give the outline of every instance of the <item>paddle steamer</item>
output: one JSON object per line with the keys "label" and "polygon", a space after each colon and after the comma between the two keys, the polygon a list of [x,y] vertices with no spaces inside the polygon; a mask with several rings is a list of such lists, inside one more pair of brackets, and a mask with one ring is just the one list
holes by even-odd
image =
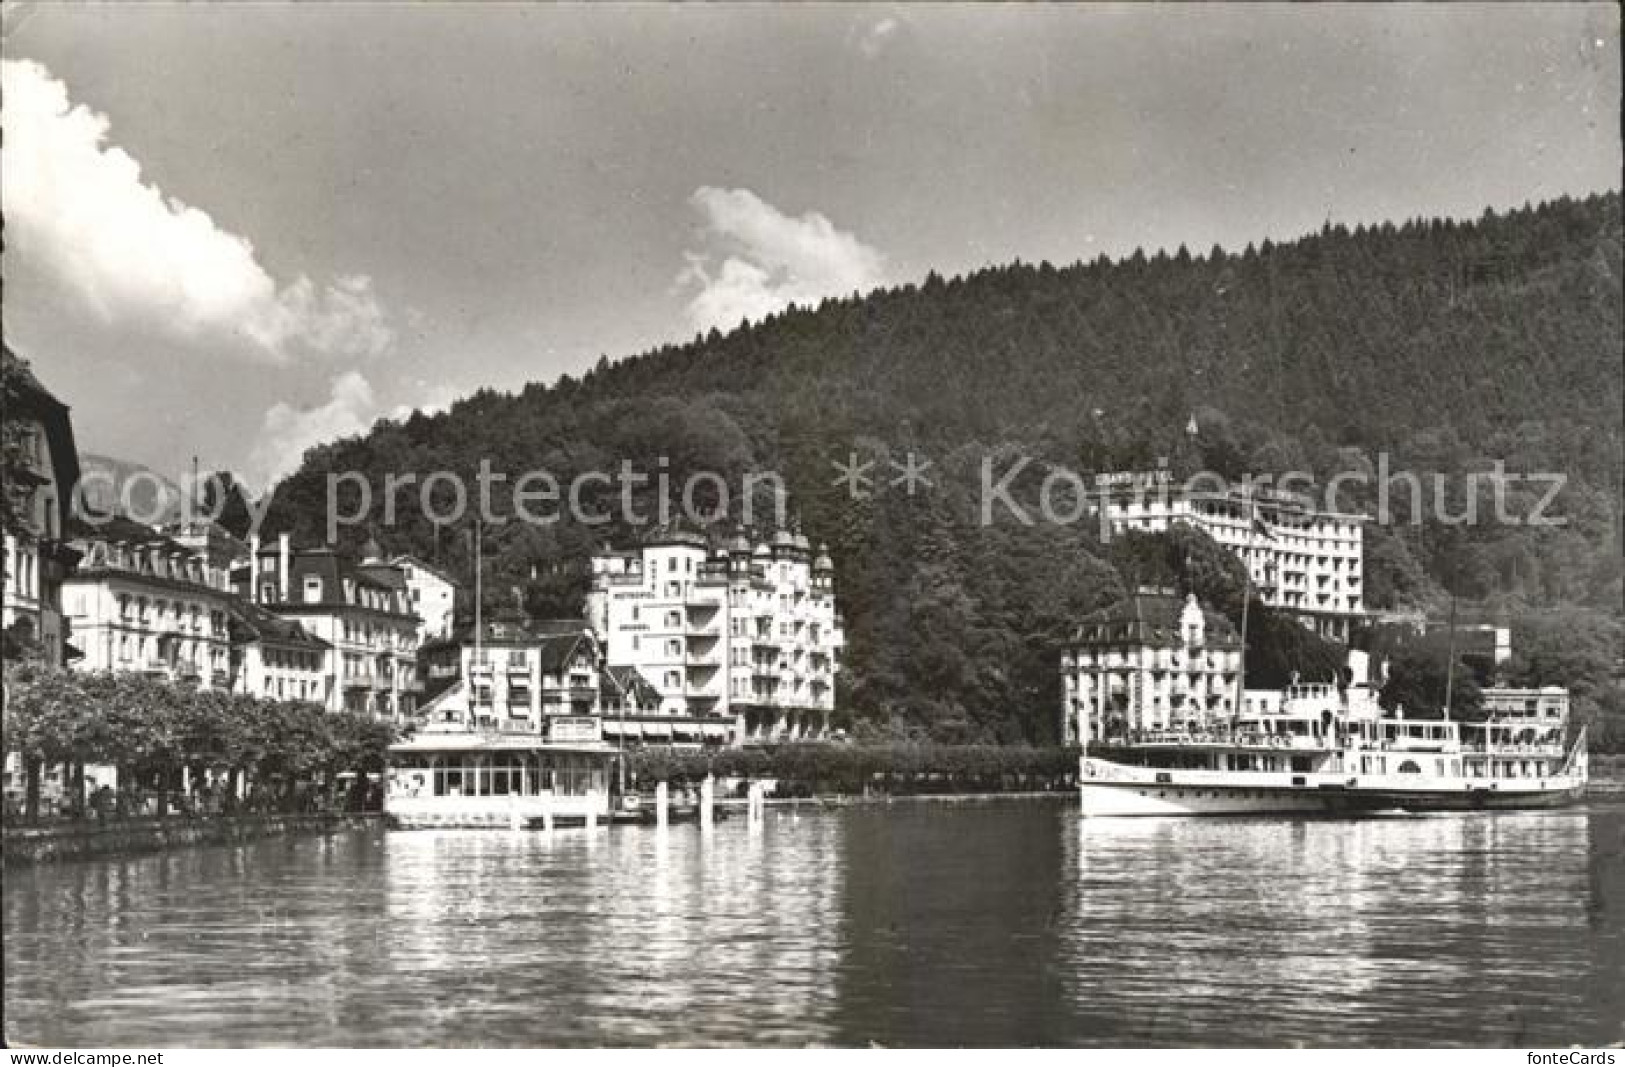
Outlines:
{"label": "paddle steamer", "polygon": [[1299,814],[1540,808],[1571,804],[1583,796],[1588,774],[1585,730],[1566,745],[1567,715],[1539,718],[1505,710],[1492,711],[1486,721],[1419,720],[1379,708],[1363,652],[1351,653],[1348,684],[1293,684],[1275,701],[1257,700],[1230,720],[1191,722],[1179,727],[1131,734],[1086,747],[1080,764],[1082,804],[1085,816]]}

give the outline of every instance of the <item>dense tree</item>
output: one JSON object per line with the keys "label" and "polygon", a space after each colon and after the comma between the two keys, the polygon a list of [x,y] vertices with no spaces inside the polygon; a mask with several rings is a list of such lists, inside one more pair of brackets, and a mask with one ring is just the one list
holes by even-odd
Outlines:
{"label": "dense tree", "polygon": [[202,481],[199,505],[207,514],[216,516],[216,521],[228,532],[238,538],[245,539],[250,535],[252,523],[252,513],[247,492],[231,472],[214,472]]}
{"label": "dense tree", "polygon": [[74,768],[70,802],[83,804],[83,768],[88,762],[118,766],[121,780],[154,784],[162,812],[179,789],[184,772],[225,771],[234,785],[243,773],[282,790],[287,799],[299,784],[328,783],[345,770],[359,775],[380,770],[396,731],[391,724],[348,712],[334,713],[310,703],[274,701],[215,690],[200,690],[133,673],[73,672],[25,662],[6,667],[4,731],[6,751],[19,754],[25,774],[25,813],[31,818],[39,814],[40,770],[47,762]]}
{"label": "dense tree", "polygon": [[[677,495],[687,474],[714,470],[736,489],[744,472],[778,472],[806,534],[831,546],[850,643],[839,698],[869,728],[945,741],[1050,740],[1058,694],[1055,643],[1067,617],[1148,578],[1152,565],[1218,599],[1233,619],[1240,604],[1239,574],[1199,551],[1181,579],[1186,543],[1177,536],[1142,560],[1108,547],[1086,511],[1057,520],[982,513],[982,470],[1023,464],[1011,491],[1035,510],[1049,472],[1205,467],[1225,476],[1302,474],[1325,486],[1341,474],[1336,506],[1370,514],[1366,602],[1375,609],[1437,609],[1451,593],[1515,611],[1574,605],[1616,613],[1622,597],[1617,480],[1622,464],[1620,196],[1613,193],[1442,225],[1436,220],[1323,233],[1235,254],[1133,256],[1057,267],[1014,264],[780,312],[754,324],[598,366],[582,378],[530,384],[511,396],[483,389],[438,415],[381,421],[365,436],[323,444],[274,492],[268,532],[290,529],[305,543],[325,539],[325,474],[352,470],[368,478],[378,502],[386,475],[448,471],[473,484],[481,459],[512,477],[541,468],[566,488],[577,475],[632,466],[651,480],[629,492],[634,514],[648,516],[658,506],[663,472]],[[588,552],[648,528],[623,509],[618,484],[590,484],[581,499],[608,522],[552,521],[487,529],[487,605],[562,614],[580,604]],[[1249,618],[1249,680],[1323,677],[1338,651],[1264,610]],[[392,527],[358,524],[340,531],[345,548],[376,535],[388,551],[410,551],[469,576],[472,560],[460,529],[434,525],[407,493]],[[910,451],[931,460],[931,488],[913,497],[887,483]],[[875,462],[873,493],[855,498],[831,482],[850,455]],[[1533,523],[1547,487],[1527,474],[1561,476],[1562,489]],[[1519,480],[1496,490],[1482,479],[1500,460]],[[745,511],[736,491],[719,529],[730,533]],[[495,495],[499,512],[512,504],[511,483]]]}
{"label": "dense tree", "polygon": [[[1388,677],[1378,697],[1382,706],[1392,711],[1401,707],[1410,718],[1441,718],[1445,712],[1447,697],[1450,716],[1459,721],[1476,721],[1482,719],[1482,694],[1476,672],[1457,654],[1452,657],[1448,633],[1440,633],[1404,646],[1390,661]],[[1451,665],[1447,677],[1446,662]]]}

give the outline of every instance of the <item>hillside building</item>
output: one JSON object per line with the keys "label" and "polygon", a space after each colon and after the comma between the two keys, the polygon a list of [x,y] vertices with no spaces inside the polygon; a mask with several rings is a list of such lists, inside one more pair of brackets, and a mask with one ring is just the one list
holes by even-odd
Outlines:
{"label": "hillside building", "polygon": [[604,551],[592,559],[592,583],[587,602],[589,623],[604,637],[609,667],[635,669],[658,697],[658,713],[666,718],[691,720],[702,740],[713,737],[718,726],[728,726],[734,744],[825,738],[834,706],[834,682],[844,638],[835,603],[833,563],[823,549],[815,553],[805,536],[782,530],[754,544],[741,535],[716,546],[698,534],[662,530],[631,551]]}
{"label": "hillside building", "polygon": [[1257,489],[1247,492],[1238,487],[1209,491],[1173,485],[1158,475],[1108,474],[1097,478],[1098,496],[1111,532],[1161,532],[1180,521],[1203,531],[1243,561],[1254,589],[1264,603],[1293,616],[1323,636],[1347,643],[1355,623],[1366,614],[1363,578],[1363,524],[1368,518],[1358,514],[1318,510],[1310,501],[1294,495]]}
{"label": "hillside building", "polygon": [[1229,720],[1236,714],[1243,645],[1229,621],[1190,595],[1182,599],[1170,589],[1143,588],[1121,602],[1083,618],[1061,659],[1063,701],[1060,736],[1066,745],[1133,737],[1156,731],[1201,729]]}

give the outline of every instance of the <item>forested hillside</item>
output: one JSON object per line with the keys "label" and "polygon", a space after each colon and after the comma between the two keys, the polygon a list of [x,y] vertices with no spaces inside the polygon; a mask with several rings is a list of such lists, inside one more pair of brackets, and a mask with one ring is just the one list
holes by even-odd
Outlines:
{"label": "forested hillside", "polygon": [[[380,423],[366,436],[318,447],[277,491],[269,523],[309,543],[323,539],[325,473],[360,470],[381,496],[385,474],[448,470],[472,479],[481,459],[510,474],[544,468],[563,482],[586,470],[669,471],[675,485],[692,471],[718,471],[735,487],[746,470],[781,471],[802,528],[834,554],[850,653],[841,703],[862,721],[948,740],[1046,740],[1055,730],[1057,641],[1073,619],[1147,577],[1159,548],[1103,544],[1091,524],[978,523],[983,461],[1002,474],[1024,456],[1035,460],[1018,482],[1029,501],[1047,463],[1083,472],[1170,462],[1234,475],[1305,470],[1324,482],[1340,471],[1442,473],[1446,514],[1461,515],[1468,471],[1553,472],[1568,479],[1549,511],[1567,520],[1562,527],[1440,521],[1431,490],[1393,493],[1391,523],[1367,531],[1368,601],[1378,607],[1438,607],[1448,588],[1536,633],[1559,612],[1595,652],[1583,665],[1518,666],[1527,678],[1584,670],[1587,715],[1619,712],[1619,686],[1608,678],[1619,646],[1622,333],[1620,197],[1617,193],[1458,222],[1425,221],[1350,230],[1337,226],[1288,244],[1052,266],[1019,264],[833,301],[598,367],[583,378],[532,384],[517,394],[475,393],[444,414]],[[631,531],[566,524],[488,529],[488,600],[555,615],[578,607],[586,552]],[[854,451],[885,465],[911,451],[930,459],[930,487],[911,497],[893,488],[856,502],[834,484],[835,463]],[[406,492],[396,524],[346,529],[352,547],[368,537],[468,570],[463,531],[433,529]],[[1290,632],[1252,671],[1317,670],[1329,651]],[[1510,513],[1528,513],[1545,489],[1524,483],[1507,492]],[[1347,490],[1338,503],[1375,512],[1379,497],[1373,484]],[[512,513],[499,485],[496,511]]]}

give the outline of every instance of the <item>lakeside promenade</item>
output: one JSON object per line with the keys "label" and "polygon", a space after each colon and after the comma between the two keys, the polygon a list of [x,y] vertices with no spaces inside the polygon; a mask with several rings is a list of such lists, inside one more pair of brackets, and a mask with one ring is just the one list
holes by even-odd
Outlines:
{"label": "lakeside promenade", "polygon": [[[43,820],[26,825],[7,824],[3,828],[3,862],[8,867],[60,861],[143,853],[201,845],[239,843],[269,836],[327,834],[366,829],[382,832],[386,822],[378,811],[333,811],[182,813],[99,818],[92,816]],[[795,814],[888,806],[1077,803],[1075,789],[997,791],[828,793],[806,796],[768,797],[765,806]],[[1625,756],[1601,756],[1587,790],[1587,800],[1611,803],[1625,797]],[[750,802],[743,797],[718,797],[716,807],[731,814],[743,813]]]}

